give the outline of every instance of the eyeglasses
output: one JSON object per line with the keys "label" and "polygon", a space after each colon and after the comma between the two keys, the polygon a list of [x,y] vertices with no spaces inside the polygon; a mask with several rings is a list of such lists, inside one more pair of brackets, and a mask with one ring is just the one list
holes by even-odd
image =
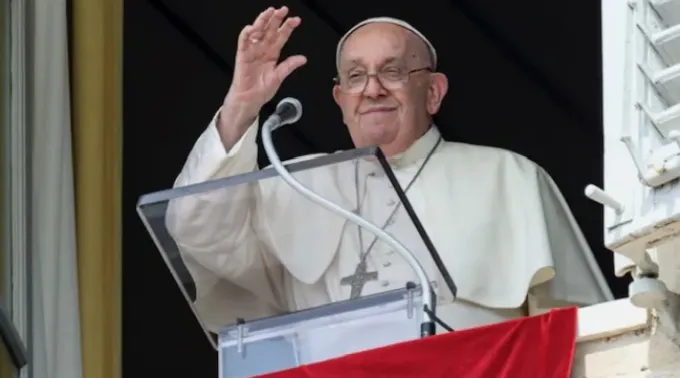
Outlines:
{"label": "eyeglasses", "polygon": [[423,71],[433,71],[429,66],[410,70],[390,67],[382,70],[377,73],[371,74],[364,71],[353,71],[347,74],[334,78],[334,82],[339,85],[341,90],[349,94],[358,94],[363,92],[367,86],[370,77],[375,77],[381,85],[388,90],[397,90],[402,88],[407,84],[411,74]]}

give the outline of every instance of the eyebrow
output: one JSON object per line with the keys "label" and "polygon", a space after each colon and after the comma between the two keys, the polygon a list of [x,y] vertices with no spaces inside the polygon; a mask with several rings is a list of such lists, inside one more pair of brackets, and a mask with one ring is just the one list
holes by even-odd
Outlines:
{"label": "eyebrow", "polygon": [[[390,64],[404,60],[403,57],[389,57],[379,64],[382,66],[385,65]],[[349,60],[349,69],[353,68],[356,66],[365,66],[365,64],[360,58],[357,58]],[[342,64],[342,66],[347,66],[347,64]]]}

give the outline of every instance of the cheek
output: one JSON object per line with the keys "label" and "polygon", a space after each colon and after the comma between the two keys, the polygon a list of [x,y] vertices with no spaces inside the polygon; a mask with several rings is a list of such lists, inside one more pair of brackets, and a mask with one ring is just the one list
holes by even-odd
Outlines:
{"label": "cheek", "polygon": [[395,94],[395,98],[400,105],[400,116],[404,117],[408,117],[416,112],[418,108],[423,106],[422,104],[417,102],[423,97],[414,96],[413,94],[401,93],[399,94]]}
{"label": "cheek", "polygon": [[351,123],[356,119],[359,102],[353,98],[345,98],[340,105],[341,110],[344,122],[347,124]]}
{"label": "cheek", "polygon": [[433,103],[431,94],[427,88],[418,88],[418,90],[412,98],[410,103],[412,108],[412,112],[420,116],[426,114],[430,114],[433,106]]}

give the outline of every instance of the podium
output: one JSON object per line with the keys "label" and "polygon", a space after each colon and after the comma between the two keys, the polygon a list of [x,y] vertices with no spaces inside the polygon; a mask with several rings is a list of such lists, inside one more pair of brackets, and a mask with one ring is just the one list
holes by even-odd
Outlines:
{"label": "podium", "polygon": [[220,330],[218,347],[221,377],[227,378],[256,376],[323,361],[353,353],[415,339],[420,337],[421,312],[414,310],[423,304],[419,295],[420,290],[414,287],[344,302],[333,303],[326,306],[315,308],[273,318],[254,321],[247,324],[237,324]]}
{"label": "podium", "polygon": [[[396,176],[378,148],[363,148],[323,155],[298,158],[285,164],[286,170],[302,185],[344,209],[360,216],[389,234],[418,261],[429,282],[421,282],[408,260],[394,245],[307,199],[288,185],[273,168],[252,171],[242,162],[226,163],[229,174],[214,172],[217,179],[143,195],[138,202],[138,213],[212,346],[218,351],[220,377],[227,378],[256,376],[421,337],[423,321],[435,315],[437,306],[452,303],[456,297],[455,285],[407,198],[410,178]],[[424,293],[431,299],[431,308],[427,307]]]}

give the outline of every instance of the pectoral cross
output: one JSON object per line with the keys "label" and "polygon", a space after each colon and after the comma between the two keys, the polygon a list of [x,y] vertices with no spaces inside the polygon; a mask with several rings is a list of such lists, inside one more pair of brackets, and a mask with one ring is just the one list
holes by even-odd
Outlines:
{"label": "pectoral cross", "polygon": [[368,272],[366,261],[364,260],[359,263],[356,268],[354,274],[345,277],[341,279],[340,284],[344,286],[350,285],[351,287],[350,299],[355,299],[359,297],[364,286],[368,281],[374,281],[378,279],[378,271]]}

